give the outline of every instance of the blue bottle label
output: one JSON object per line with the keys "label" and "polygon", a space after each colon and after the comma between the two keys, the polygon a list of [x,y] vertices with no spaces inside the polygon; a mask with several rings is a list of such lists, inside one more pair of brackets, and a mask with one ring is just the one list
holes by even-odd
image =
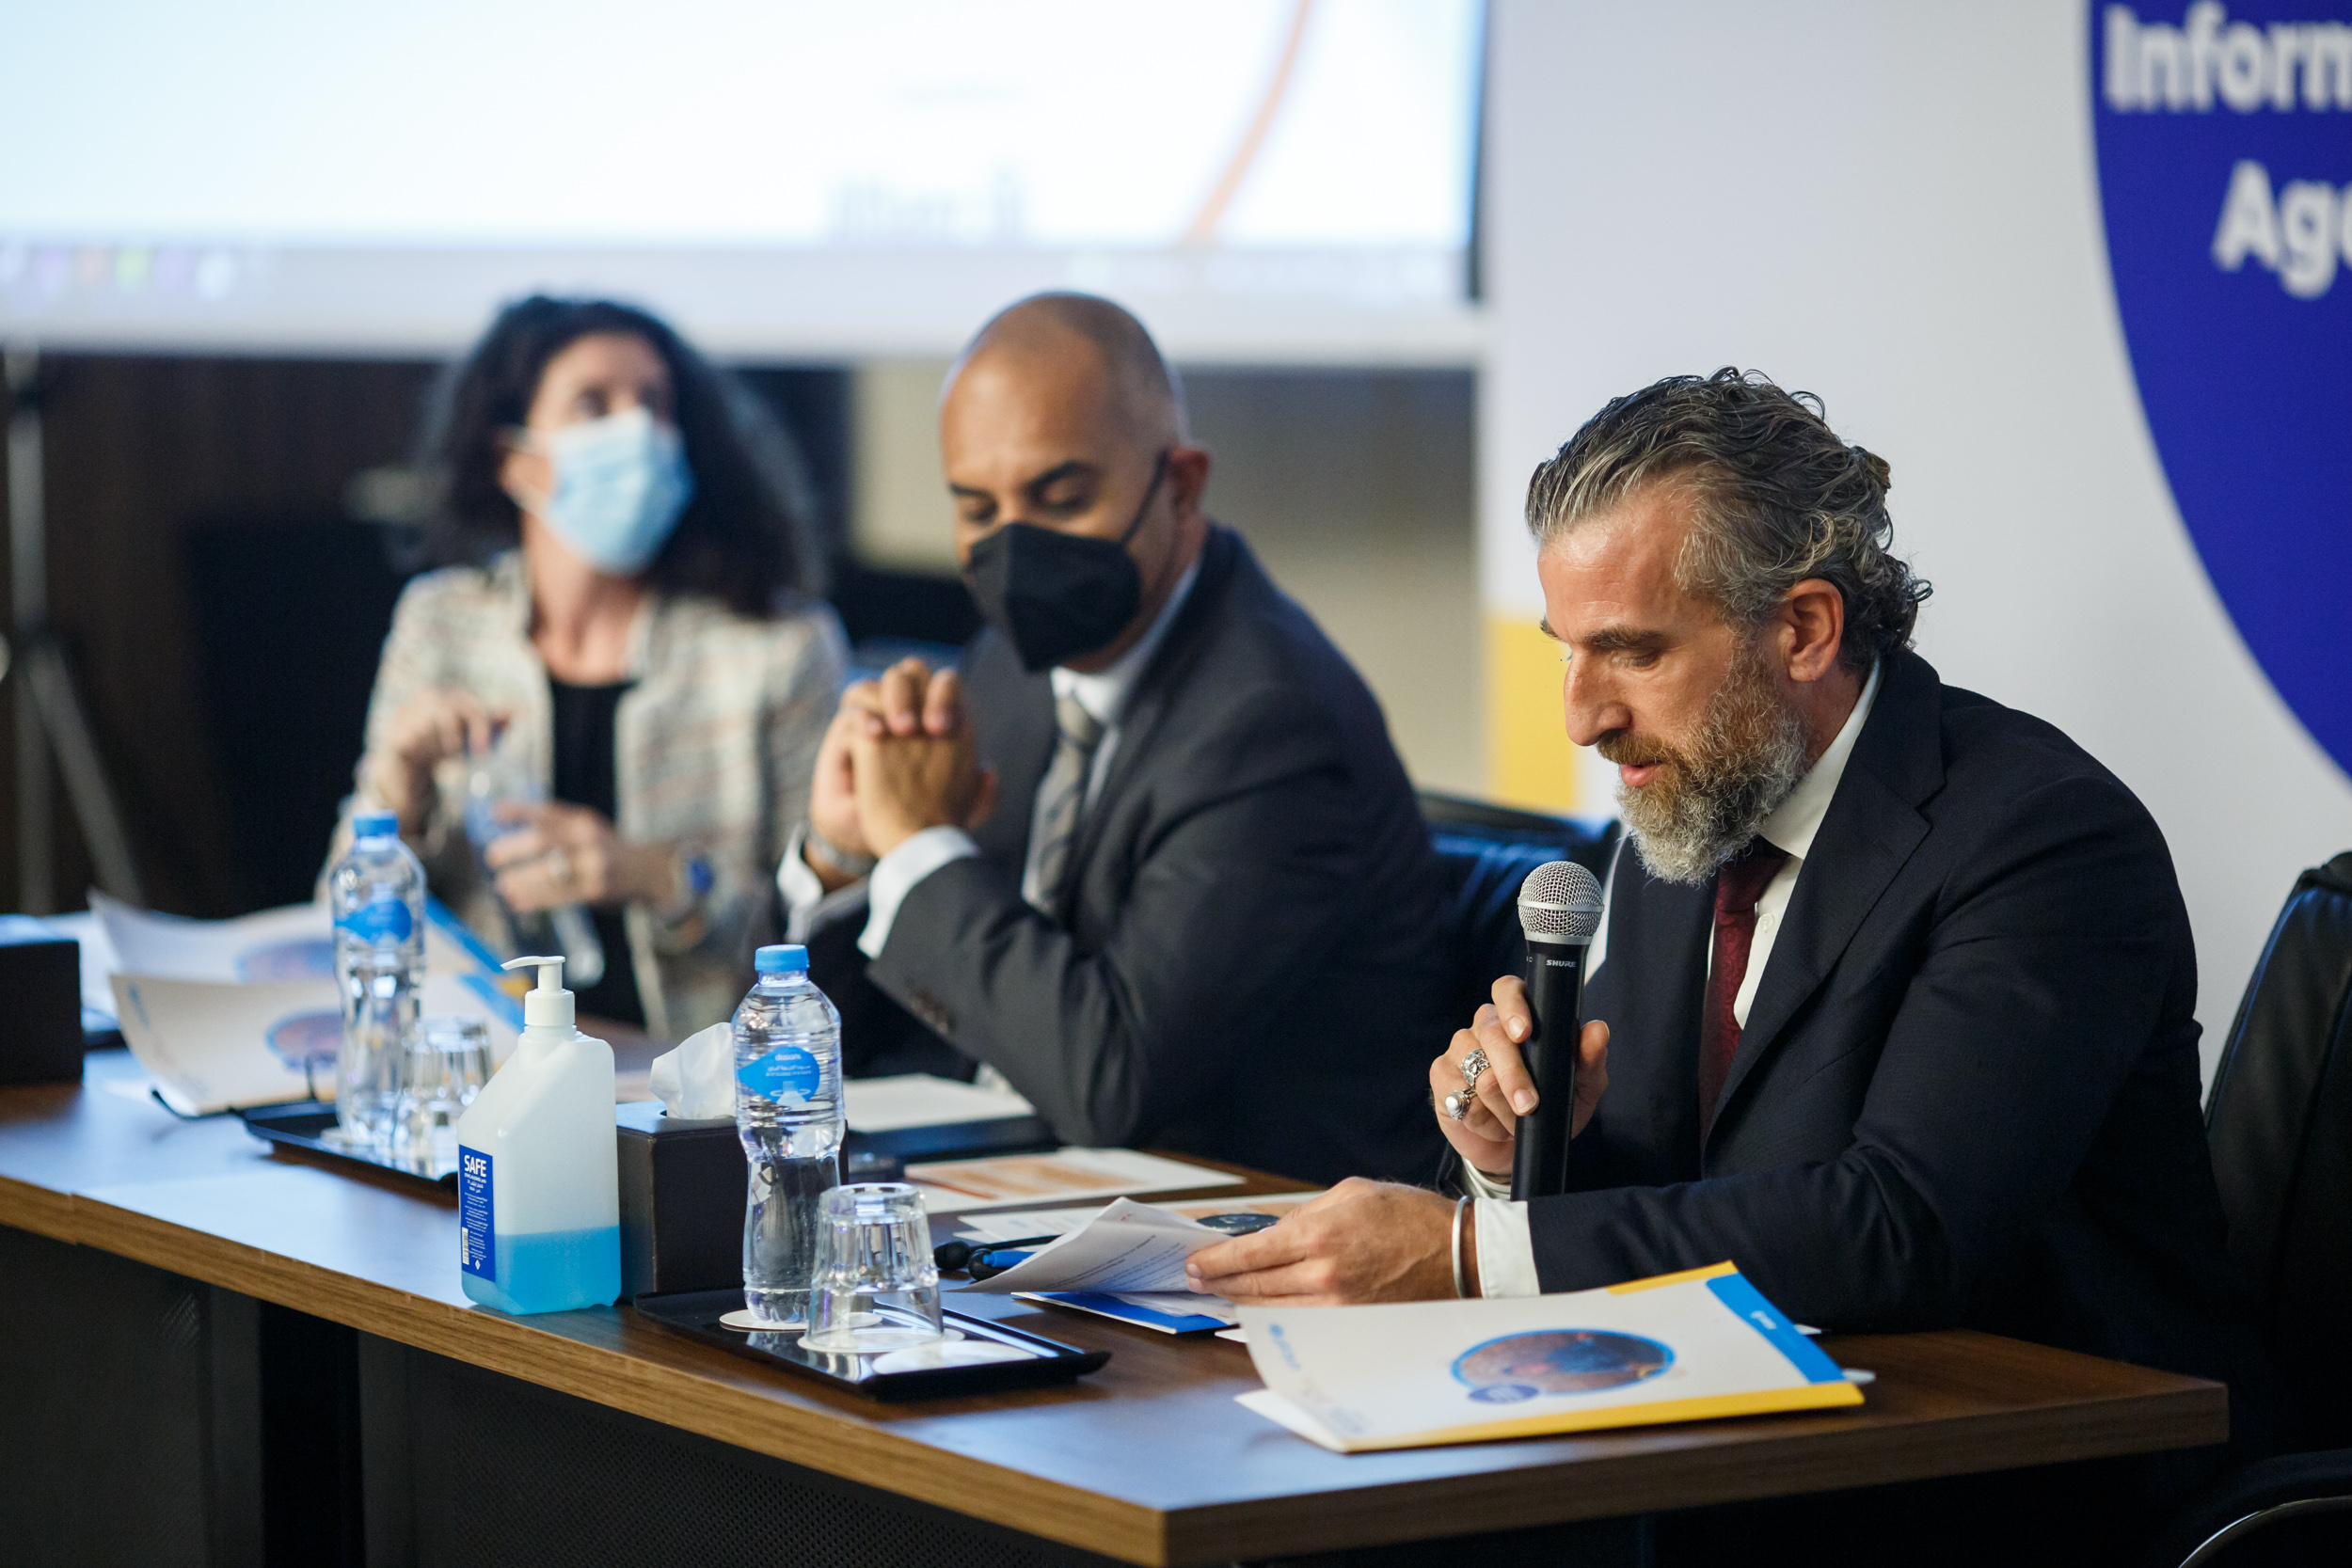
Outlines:
{"label": "blue bottle label", "polygon": [[495,1232],[491,1156],[462,1146],[459,1152],[461,1271],[491,1282],[496,1282]]}
{"label": "blue bottle label", "polygon": [[406,942],[413,930],[413,918],[405,901],[392,898],[377,898],[347,915],[339,923],[342,928],[371,943],[382,945]]}
{"label": "blue bottle label", "polygon": [[751,1093],[774,1099],[801,1101],[817,1095],[821,1083],[821,1070],[816,1056],[798,1046],[782,1046],[739,1068],[736,1078]]}

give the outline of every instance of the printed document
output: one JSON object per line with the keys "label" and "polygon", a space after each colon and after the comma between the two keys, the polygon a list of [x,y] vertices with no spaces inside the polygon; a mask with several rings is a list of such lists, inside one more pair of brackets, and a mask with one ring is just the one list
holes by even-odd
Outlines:
{"label": "printed document", "polygon": [[1346,1452],[1534,1435],[1861,1403],[1860,1388],[1727,1262],[1711,1267],[1604,1289],[1548,1296],[1337,1307],[1242,1307],[1238,1313],[1252,1360],[1267,1387],[1236,1397],[1247,1407],[1327,1449]]}
{"label": "printed document", "polygon": [[1036,1110],[1026,1099],[1009,1088],[992,1088],[927,1074],[845,1079],[846,1117],[850,1131],[865,1133],[1032,1117]]}
{"label": "printed document", "polygon": [[964,1288],[981,1293],[1055,1292],[1148,1293],[1175,1292],[1189,1295],[1184,1265],[1192,1253],[1231,1238],[1196,1221],[1122,1197],[1111,1203],[1085,1226],[1037,1250],[1016,1267]]}
{"label": "printed document", "polygon": [[[339,990],[333,978],[234,984],[117,974],[111,982],[125,1042],[174,1107],[185,1114],[201,1114],[310,1099],[333,1100],[342,1022]],[[429,973],[421,997],[422,1012],[485,1015],[494,1062],[502,1060],[516,1043],[516,1032],[501,1014],[486,1008],[467,977]]]}
{"label": "printed document", "polygon": [[[971,1215],[958,1221],[960,1237],[998,1243],[1038,1237],[1057,1237],[1079,1228],[1103,1212],[1099,1204],[1042,1210],[999,1211]],[[1263,1213],[1279,1218],[1322,1194],[1315,1191],[1254,1196],[1201,1199],[1152,1205],[1165,1212],[1194,1221],[1223,1213]]]}
{"label": "printed document", "polygon": [[907,1167],[907,1179],[922,1187],[929,1214],[936,1215],[1019,1203],[1065,1204],[1128,1194],[1176,1191],[1242,1184],[1243,1178],[1209,1167],[1131,1150],[1066,1148],[1051,1154],[1013,1155],[961,1161],[914,1164]]}

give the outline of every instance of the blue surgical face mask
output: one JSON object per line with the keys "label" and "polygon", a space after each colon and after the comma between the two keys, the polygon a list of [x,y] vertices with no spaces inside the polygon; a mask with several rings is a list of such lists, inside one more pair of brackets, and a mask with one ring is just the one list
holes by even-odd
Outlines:
{"label": "blue surgical face mask", "polygon": [[564,427],[532,445],[550,457],[555,489],[548,498],[522,497],[568,546],[601,572],[629,577],[644,569],[667,541],[693,493],[692,476],[685,462],[680,434],[641,407]]}

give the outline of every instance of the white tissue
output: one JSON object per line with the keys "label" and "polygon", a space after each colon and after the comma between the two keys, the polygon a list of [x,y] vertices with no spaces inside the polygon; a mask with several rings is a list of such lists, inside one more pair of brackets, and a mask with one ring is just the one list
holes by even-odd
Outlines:
{"label": "white tissue", "polygon": [[648,1085],[670,1117],[685,1119],[732,1119],[735,1114],[734,1075],[735,1062],[731,1022],[719,1022],[700,1031],[651,1062]]}

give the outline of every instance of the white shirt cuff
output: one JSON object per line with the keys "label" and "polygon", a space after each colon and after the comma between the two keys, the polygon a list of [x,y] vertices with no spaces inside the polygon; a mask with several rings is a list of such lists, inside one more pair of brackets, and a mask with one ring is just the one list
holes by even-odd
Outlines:
{"label": "white shirt cuff", "polygon": [[879,959],[886,946],[890,931],[904,897],[923,879],[946,863],[980,854],[977,845],[961,829],[944,826],[918,831],[880,859],[867,879],[868,919],[857,944],[869,959]]}
{"label": "white shirt cuff", "polygon": [[803,854],[807,826],[803,823],[791,832],[778,868],[777,882],[787,911],[786,942],[804,944],[810,933],[840,913],[853,909],[866,899],[866,882],[862,879],[828,893],[814,870],[807,865]]}
{"label": "white shirt cuff", "polygon": [[1496,1197],[1479,1197],[1474,1204],[1479,1284],[1482,1297],[1533,1297],[1542,1293],[1534,1256],[1527,1204]]}
{"label": "white shirt cuff", "polygon": [[1464,1190],[1468,1196],[1484,1199],[1503,1199],[1509,1197],[1509,1181],[1491,1178],[1466,1160],[1457,1159],[1457,1165],[1464,1181]]}

